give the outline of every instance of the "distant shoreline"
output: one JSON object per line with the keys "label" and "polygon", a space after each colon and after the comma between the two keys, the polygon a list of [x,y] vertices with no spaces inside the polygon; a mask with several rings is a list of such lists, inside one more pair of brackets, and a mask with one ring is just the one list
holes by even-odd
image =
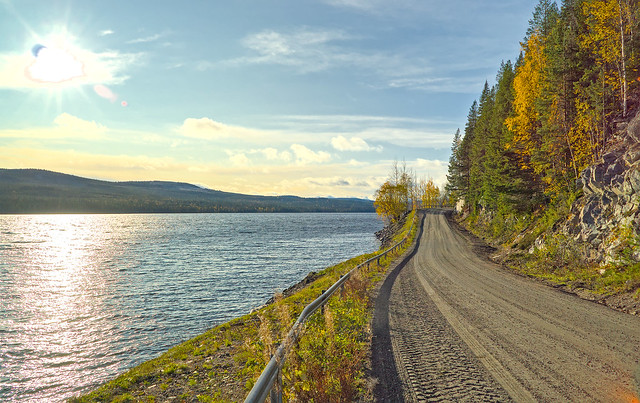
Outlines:
{"label": "distant shoreline", "polygon": [[155,214],[159,215],[184,214],[267,214],[265,215],[272,214],[374,214],[376,211],[284,211],[264,212],[254,211],[240,212],[225,211],[221,212],[46,212],[12,213],[0,212],[0,216],[10,216],[14,215],[18,216],[37,215],[132,215]]}
{"label": "distant shoreline", "polygon": [[0,214],[148,214],[181,213],[332,213],[375,212],[372,200],[355,198],[338,198],[324,197],[306,198],[295,196],[269,196],[247,195],[208,189],[186,183],[158,181],[136,182],[112,182],[89,179],[50,171],[31,169],[0,169]]}

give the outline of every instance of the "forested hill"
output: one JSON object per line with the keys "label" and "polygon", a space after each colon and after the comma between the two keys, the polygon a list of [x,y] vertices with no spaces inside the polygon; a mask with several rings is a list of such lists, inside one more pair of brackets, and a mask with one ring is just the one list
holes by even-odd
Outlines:
{"label": "forested hill", "polygon": [[515,62],[507,61],[502,63],[493,86],[486,84],[478,100],[472,104],[464,131],[456,134],[449,170],[449,190],[458,198],[464,200],[468,210],[473,214],[483,209],[498,212],[503,216],[529,214],[551,205],[558,206],[565,205],[580,195],[581,187],[577,180],[584,169],[599,162],[617,140],[615,134],[637,109],[640,96],[640,7],[637,1],[607,0],[565,0],[561,2],[541,0],[535,9],[522,45],[522,51]]}
{"label": "forested hill", "polygon": [[363,199],[349,198],[304,198],[293,196],[255,196],[211,190],[185,183],[156,181],[142,182],[112,182],[96,180],[42,170],[26,169],[0,169],[0,214],[41,213],[139,213],[200,212],[375,212],[372,201]]}
{"label": "forested hill", "polygon": [[605,295],[628,293],[640,310],[640,143],[640,2],[633,0],[540,0],[534,11],[519,55],[514,62],[502,62],[494,85],[485,84],[478,100],[471,105],[463,133],[457,132],[452,147],[447,190],[460,208],[465,225],[498,248],[493,257],[523,272]]}

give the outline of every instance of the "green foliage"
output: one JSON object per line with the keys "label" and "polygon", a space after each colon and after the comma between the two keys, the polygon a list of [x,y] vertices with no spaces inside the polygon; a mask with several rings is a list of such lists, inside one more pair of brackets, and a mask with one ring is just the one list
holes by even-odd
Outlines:
{"label": "green foliage", "polygon": [[490,87],[486,82],[478,101],[473,103],[469,113],[463,139],[455,137],[452,147],[447,188],[456,198],[464,200],[469,212],[473,214],[488,210],[490,215],[531,214],[575,192],[575,181],[581,170],[601,156],[614,130],[615,120],[627,115],[627,101],[638,95],[640,55],[638,49],[640,42],[640,7],[637,2],[610,0],[563,1],[560,10],[552,0],[540,0],[534,11],[518,62],[514,65],[509,62],[501,64],[495,86]]}
{"label": "green foliage", "polygon": [[355,279],[348,281],[343,297],[333,299],[324,310],[324,315],[315,315],[305,329],[306,336],[301,339],[290,360],[284,376],[290,386],[286,392],[292,398],[302,401],[353,401],[357,399],[364,382],[363,364],[368,348],[366,342],[367,338],[366,327],[368,318],[366,313],[368,302],[366,298],[366,285],[360,280]]}
{"label": "green foliage", "polygon": [[556,234],[546,239],[542,248],[535,248],[532,258],[527,264],[530,272],[538,270],[548,274],[568,273],[577,271],[586,265],[583,252],[575,241],[562,234]]}

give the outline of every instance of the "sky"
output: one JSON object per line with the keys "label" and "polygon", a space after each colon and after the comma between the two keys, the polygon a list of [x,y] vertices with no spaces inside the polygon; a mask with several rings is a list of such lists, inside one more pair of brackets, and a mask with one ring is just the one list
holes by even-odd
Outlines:
{"label": "sky", "polygon": [[186,182],[218,190],[250,194],[372,198],[389,174],[394,161],[401,161],[418,178],[431,178],[441,187],[445,182],[451,143],[456,129],[464,130],[467,113],[487,80],[491,86],[502,61],[515,60],[537,0],[299,0],[79,1],[0,0],[0,168],[38,168],[109,181],[158,180]]}

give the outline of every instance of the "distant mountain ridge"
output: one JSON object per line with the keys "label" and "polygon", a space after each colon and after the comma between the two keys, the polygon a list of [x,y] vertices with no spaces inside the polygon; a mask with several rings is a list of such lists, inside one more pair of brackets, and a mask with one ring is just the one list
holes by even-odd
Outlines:
{"label": "distant mountain ridge", "polygon": [[91,179],[50,171],[34,169],[0,169],[0,214],[49,213],[172,213],[185,212],[190,213],[205,212],[375,212],[372,200],[352,198],[305,198],[294,196],[260,196],[232,193],[208,189],[188,183],[161,181],[145,181],[113,182]]}

